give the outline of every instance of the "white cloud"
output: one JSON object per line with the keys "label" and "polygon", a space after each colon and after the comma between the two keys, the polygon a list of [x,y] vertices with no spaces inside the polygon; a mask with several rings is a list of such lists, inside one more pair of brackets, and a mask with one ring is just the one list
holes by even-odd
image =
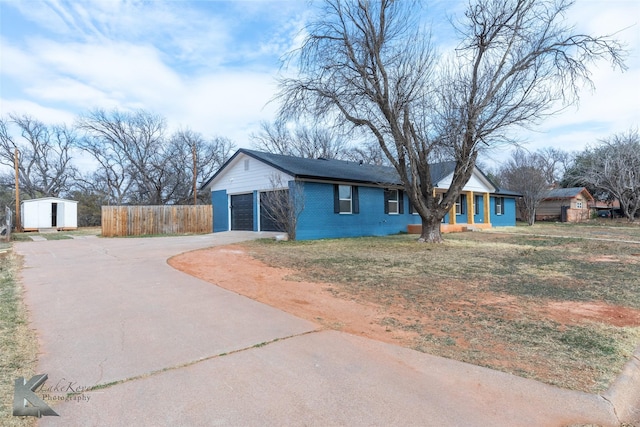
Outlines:
{"label": "white cloud", "polygon": [[[518,140],[524,143],[527,149],[533,151],[546,147],[554,147],[569,151],[581,151],[588,145],[596,144],[598,140],[640,126],[640,94],[638,87],[640,76],[640,2],[633,0],[615,0],[607,1],[579,0],[568,12],[567,23],[575,23],[575,31],[596,36],[609,35],[616,33],[614,37],[622,42],[628,51],[628,55],[626,59],[627,71],[613,70],[609,63],[602,61],[590,67],[592,73],[591,78],[595,87],[592,92],[588,87],[581,91],[579,104],[568,108],[556,115],[545,120],[531,131],[525,130],[518,131]],[[498,162],[508,156],[509,152],[495,150],[490,156]]]}
{"label": "white cloud", "polygon": [[14,100],[0,99],[0,116],[5,117],[10,113],[14,113],[20,115],[29,115],[45,123],[52,124],[66,124],[70,125],[75,119],[75,113],[59,108],[54,108],[46,107],[38,103],[26,100]]}
{"label": "white cloud", "polygon": [[[121,1],[111,0],[85,2],[56,0],[11,2],[9,7],[18,7],[27,19],[34,23],[33,28],[26,28],[23,37],[0,38],[1,59],[0,72],[12,90],[0,93],[2,114],[10,111],[27,112],[43,120],[72,122],[74,115],[92,108],[142,108],[164,115],[171,127],[187,126],[208,136],[218,135],[231,137],[241,146],[248,146],[248,134],[257,130],[259,121],[273,119],[277,104],[267,104],[276,92],[275,77],[278,73],[278,57],[299,45],[305,34],[303,29],[311,11],[307,4],[297,1],[268,2],[264,1],[226,2]],[[637,85],[640,80],[640,31],[637,24],[640,5],[636,0],[600,1],[578,0],[568,16],[569,20],[578,23],[577,30],[599,34],[610,33],[625,27],[632,27],[619,34],[632,50],[629,59],[630,70],[625,73],[613,72],[603,63],[593,70],[596,93],[583,92],[579,109],[570,109],[546,121],[534,132],[523,132],[521,137],[530,141],[529,149],[560,145],[577,149],[614,131],[624,131],[638,121]],[[451,28],[443,16],[461,8],[466,2],[454,3],[438,1],[429,3],[424,9],[438,12],[439,19],[433,23],[437,29]]]}

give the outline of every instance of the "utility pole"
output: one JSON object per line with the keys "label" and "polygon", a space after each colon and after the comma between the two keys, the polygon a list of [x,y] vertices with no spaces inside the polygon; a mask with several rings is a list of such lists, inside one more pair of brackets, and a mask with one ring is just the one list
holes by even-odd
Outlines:
{"label": "utility pole", "polygon": [[14,154],[15,182],[15,199],[16,207],[15,211],[16,213],[15,218],[16,232],[20,232],[21,230],[20,202],[19,185],[19,152],[16,146]]}

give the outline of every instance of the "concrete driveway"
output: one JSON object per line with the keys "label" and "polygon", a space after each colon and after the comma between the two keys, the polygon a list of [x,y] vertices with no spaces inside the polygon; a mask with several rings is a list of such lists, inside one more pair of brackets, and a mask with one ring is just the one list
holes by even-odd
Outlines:
{"label": "concrete driveway", "polygon": [[[323,330],[317,325],[171,269],[165,259],[182,252],[260,237],[255,233],[233,232],[201,236],[131,239],[103,239],[97,238],[17,243],[16,251],[24,256],[23,283],[32,323],[38,334],[40,349],[38,372],[48,374],[46,400],[60,416],[42,417],[40,426],[178,426],[257,425],[502,426],[556,426],[584,423],[613,426],[618,424],[611,404],[600,396],[563,390],[530,380],[338,332]],[[79,393],[67,397],[68,390]]]}

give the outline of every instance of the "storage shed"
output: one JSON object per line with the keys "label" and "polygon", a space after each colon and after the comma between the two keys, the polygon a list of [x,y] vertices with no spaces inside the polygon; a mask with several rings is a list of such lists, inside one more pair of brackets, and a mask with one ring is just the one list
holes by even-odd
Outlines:
{"label": "storage shed", "polygon": [[24,231],[36,231],[42,229],[73,230],[77,229],[77,201],[51,197],[34,199],[21,201],[21,223]]}

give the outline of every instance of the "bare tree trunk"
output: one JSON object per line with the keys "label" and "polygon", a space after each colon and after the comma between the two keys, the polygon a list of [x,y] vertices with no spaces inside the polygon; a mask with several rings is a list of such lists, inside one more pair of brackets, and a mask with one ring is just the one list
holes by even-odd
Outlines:
{"label": "bare tree trunk", "polygon": [[422,230],[420,238],[418,240],[419,242],[430,243],[442,243],[443,241],[441,230],[441,221],[432,215],[428,218],[422,217]]}
{"label": "bare tree trunk", "polygon": [[533,226],[535,223],[535,217],[536,213],[535,212],[535,208],[528,210],[527,215],[528,216],[527,221],[529,226]]}

